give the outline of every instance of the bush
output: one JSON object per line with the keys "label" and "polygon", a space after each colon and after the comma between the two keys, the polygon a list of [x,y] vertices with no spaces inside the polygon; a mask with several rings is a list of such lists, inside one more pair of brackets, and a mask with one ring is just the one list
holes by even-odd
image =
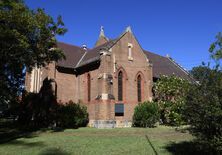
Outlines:
{"label": "bush", "polygon": [[70,101],[64,105],[61,104],[58,109],[57,114],[57,127],[68,128],[74,128],[83,127],[87,125],[88,121],[88,116],[87,109],[86,107],[79,104],[76,104],[71,101]]}
{"label": "bush", "polygon": [[186,80],[173,76],[168,77],[166,76],[161,76],[159,80],[154,84],[154,99],[158,104],[160,111],[162,123],[167,125],[178,126],[184,124],[185,121],[183,115],[183,111],[186,97],[187,93],[188,92],[190,87],[190,83]]}
{"label": "bush", "polygon": [[193,86],[193,87],[189,92],[187,98],[187,103],[185,106],[185,115],[188,121],[188,122],[191,126],[191,133],[197,137],[199,142],[201,142],[215,151],[215,154],[219,153],[218,152],[222,153],[222,72],[220,71],[215,70],[211,70],[208,74],[204,75],[203,80],[200,81],[200,85]]}
{"label": "bush", "polygon": [[65,104],[59,103],[57,103],[56,98],[52,89],[52,87],[51,80],[45,79],[43,83],[43,85],[39,93],[28,93],[23,95],[23,97],[22,101],[20,105],[17,109],[18,113],[18,123],[24,127],[36,129],[54,126],[66,128],[77,128],[82,126],[86,126],[88,122],[88,117],[87,108],[84,106],[79,105],[81,104],[76,104],[71,101]]}
{"label": "bush", "polygon": [[158,102],[159,109],[160,115],[161,123],[168,125],[175,126],[179,126],[183,124],[185,124],[185,120],[183,115],[184,103],[185,102],[176,102],[176,103],[168,101],[168,102],[166,101],[164,102]]}
{"label": "bush", "polygon": [[135,107],[134,111],[133,120],[133,126],[138,127],[154,127],[155,125],[159,120],[159,111],[157,103],[153,102],[145,102],[143,103],[142,103]]}
{"label": "bush", "polygon": [[20,125],[25,126],[33,127],[37,129],[38,128],[47,127],[53,124],[53,123],[55,119],[55,111],[58,105],[52,87],[52,83],[51,85],[52,80],[48,80],[47,78],[43,81],[43,85],[41,88],[39,93],[24,93],[23,96],[22,100],[20,104],[20,107],[18,107],[19,114],[18,115],[18,120]]}

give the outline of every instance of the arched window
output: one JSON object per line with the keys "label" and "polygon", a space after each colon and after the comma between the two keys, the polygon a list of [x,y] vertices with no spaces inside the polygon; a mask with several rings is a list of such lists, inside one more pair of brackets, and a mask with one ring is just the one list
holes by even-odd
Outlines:
{"label": "arched window", "polygon": [[91,78],[89,73],[87,76],[87,100],[90,101],[91,99]]}
{"label": "arched window", "polygon": [[118,100],[121,101],[123,100],[123,74],[121,70],[118,74]]}
{"label": "arched window", "polygon": [[142,99],[141,94],[141,77],[140,74],[137,78],[137,92],[138,102],[141,102],[141,97]]}

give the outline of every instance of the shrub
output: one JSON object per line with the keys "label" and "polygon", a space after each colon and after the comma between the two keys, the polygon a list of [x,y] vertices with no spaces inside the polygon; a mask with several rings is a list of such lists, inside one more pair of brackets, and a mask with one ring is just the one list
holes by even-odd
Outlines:
{"label": "shrub", "polygon": [[188,81],[174,76],[169,77],[165,76],[161,76],[159,80],[154,84],[154,99],[158,104],[160,111],[162,123],[167,125],[178,126],[184,124],[185,121],[183,115],[183,111],[186,97],[188,90],[189,92],[190,85]]}
{"label": "shrub", "polygon": [[184,116],[183,117],[184,102],[176,102],[176,103],[168,101],[164,101],[166,102],[158,102],[159,109],[160,115],[161,123],[163,123],[167,125],[175,126],[179,126],[185,123]]}
{"label": "shrub", "polygon": [[18,120],[20,125],[24,126],[31,126],[35,128],[47,127],[51,125],[55,119],[55,111],[58,105],[56,99],[56,98],[52,89],[52,83],[51,85],[52,80],[48,80],[47,78],[43,81],[43,85],[41,88],[39,93],[29,93],[23,94],[23,96],[22,100],[20,104],[20,108],[18,108],[19,114]]}
{"label": "shrub", "polygon": [[57,125],[58,127],[69,128],[76,128],[86,126],[88,122],[88,116],[87,109],[86,107],[79,104],[76,104],[71,101],[69,101],[69,102],[63,105],[61,104],[58,109],[57,114]]}
{"label": "shrub", "polygon": [[134,111],[133,120],[133,126],[138,127],[154,127],[155,125],[159,120],[159,111],[157,103],[153,102],[145,102],[143,103],[142,103],[135,107]]}
{"label": "shrub", "polygon": [[222,72],[217,70],[212,70],[205,75],[204,76],[200,82],[200,85],[193,86],[193,87],[189,92],[187,98],[187,103],[185,106],[185,115],[188,121],[188,122],[191,126],[191,133],[196,136],[199,142],[201,142],[216,152],[221,152],[217,154],[222,153]]}
{"label": "shrub", "polygon": [[24,95],[22,101],[18,109],[19,113],[18,121],[21,126],[30,128],[37,129],[44,127],[48,127],[53,126],[56,124],[57,127],[70,128],[77,128],[82,126],[86,126],[88,122],[88,117],[87,108],[84,106],[79,105],[81,104],[76,104],[71,101],[65,104],[60,103],[62,104],[57,103],[56,98],[52,89],[51,81],[46,79],[43,83],[43,87],[41,89],[39,93],[28,93]]}

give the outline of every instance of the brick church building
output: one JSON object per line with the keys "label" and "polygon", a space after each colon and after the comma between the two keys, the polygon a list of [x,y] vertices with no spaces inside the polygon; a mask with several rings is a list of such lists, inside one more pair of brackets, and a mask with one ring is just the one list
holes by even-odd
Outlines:
{"label": "brick church building", "polygon": [[28,92],[38,92],[43,84],[43,80],[47,78],[53,81],[52,83],[57,100],[63,103],[67,102],[71,100],[76,103],[86,104],[89,115],[89,126],[96,127],[110,128],[115,127],[127,127],[132,125],[132,118],[134,111],[134,107],[140,102],[152,100],[152,88],[153,82],[161,76],[159,75],[167,75],[165,76],[175,75],[184,79],[193,80],[186,70],[185,70],[169,57],[161,56],[150,52],[143,49],[132,32],[130,27],[127,27],[125,31],[118,38],[110,40],[105,36],[103,28],[101,28],[99,38],[95,45],[95,47],[91,49],[87,49],[86,46],[80,47],[59,42],[58,47],[62,49],[67,59],[58,62],[54,62],[43,68],[34,68],[31,73],[27,72],[26,77],[25,87]]}

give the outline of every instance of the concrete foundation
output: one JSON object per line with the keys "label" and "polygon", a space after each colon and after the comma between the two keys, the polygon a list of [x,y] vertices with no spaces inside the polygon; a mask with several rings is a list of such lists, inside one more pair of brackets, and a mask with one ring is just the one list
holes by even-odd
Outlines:
{"label": "concrete foundation", "polygon": [[132,126],[132,122],[131,121],[127,121],[113,120],[90,120],[89,123],[89,127],[102,128],[100,129],[111,128],[119,128],[130,127]]}

